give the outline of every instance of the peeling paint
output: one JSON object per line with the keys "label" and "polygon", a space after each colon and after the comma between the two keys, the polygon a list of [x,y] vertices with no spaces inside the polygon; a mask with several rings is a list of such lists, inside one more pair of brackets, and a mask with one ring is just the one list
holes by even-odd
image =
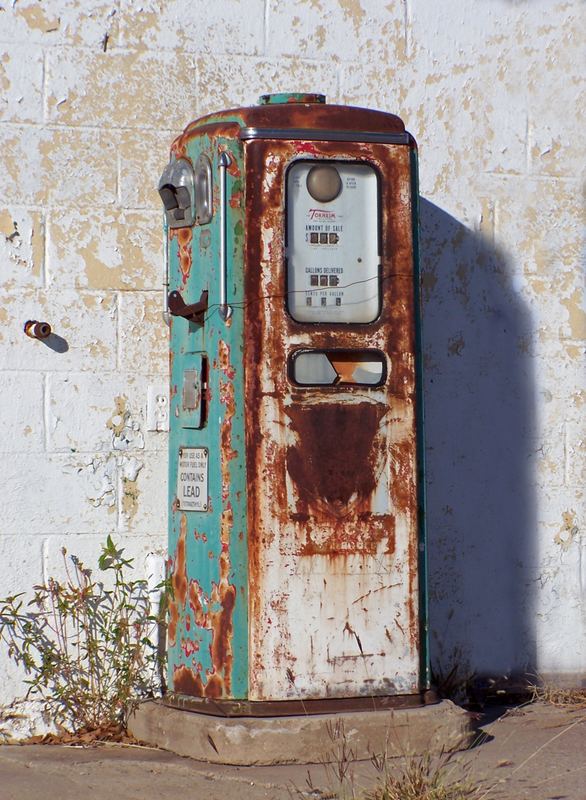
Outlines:
{"label": "peeling paint", "polygon": [[559,545],[563,552],[567,552],[578,538],[580,533],[579,529],[576,523],[576,514],[572,510],[562,513],[563,525],[559,532],[554,536],[554,542]]}
{"label": "peeling paint", "polygon": [[137,419],[133,419],[131,412],[127,406],[128,401],[125,395],[117,396],[114,400],[115,406],[115,410],[108,420],[106,421],[105,426],[112,431],[112,446],[114,450],[120,451],[132,449],[144,449],[144,438],[141,429],[140,423]]}

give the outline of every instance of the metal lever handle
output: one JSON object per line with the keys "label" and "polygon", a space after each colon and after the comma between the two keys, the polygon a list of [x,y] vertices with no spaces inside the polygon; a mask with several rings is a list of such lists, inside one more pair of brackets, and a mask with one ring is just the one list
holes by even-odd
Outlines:
{"label": "metal lever handle", "polygon": [[208,291],[204,290],[201,294],[199,301],[194,304],[186,305],[179,291],[172,291],[168,296],[168,306],[170,313],[174,316],[179,316],[198,323],[203,324],[206,311],[208,310]]}
{"label": "metal lever handle", "polygon": [[226,151],[222,151],[219,157],[220,183],[220,294],[219,315],[223,321],[227,321],[231,317],[233,309],[227,304],[227,267],[226,244],[226,228],[227,208],[226,185],[226,170],[231,162],[231,157]]}

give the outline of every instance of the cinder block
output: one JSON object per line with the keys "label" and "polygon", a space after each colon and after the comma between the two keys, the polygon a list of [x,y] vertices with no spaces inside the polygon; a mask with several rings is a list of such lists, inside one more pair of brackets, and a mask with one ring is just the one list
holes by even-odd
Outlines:
{"label": "cinder block", "polygon": [[0,413],[4,430],[10,434],[0,437],[0,453],[41,453],[44,448],[44,400],[43,375],[25,372],[0,372]]}
{"label": "cinder block", "polygon": [[162,205],[157,189],[159,178],[169,159],[170,146],[173,139],[182,132],[186,117],[195,116],[191,102],[185,112],[178,118],[169,118],[166,124],[170,130],[156,131],[149,130],[133,131],[120,131],[119,136],[118,158],[119,162],[119,181],[120,203],[125,207],[155,209],[159,214],[159,221],[154,229],[162,242]]}
{"label": "cinder block", "polygon": [[224,108],[229,108],[241,105],[256,105],[259,96],[281,86],[293,87],[300,92],[320,92],[327,95],[331,103],[338,93],[338,79],[336,67],[330,62],[303,61],[299,59],[285,58],[270,60],[246,57],[241,57],[236,61],[223,58],[215,53],[197,58],[197,105],[194,117],[209,113]]}
{"label": "cinder block", "polygon": [[189,110],[195,91],[195,72],[192,57],[178,52],[112,51],[101,52],[67,48],[56,48],[49,52],[47,64],[47,110],[49,122],[66,125],[87,125],[118,128],[158,128],[168,125],[170,118],[188,123]]}
{"label": "cinder block", "polygon": [[586,388],[584,384],[584,359],[586,355],[586,343],[561,340],[550,331],[546,336],[545,332],[539,331],[532,344],[532,365],[534,372],[533,378],[537,393],[537,416],[544,429],[567,418],[571,418],[580,411],[586,400]]}
{"label": "cinder block", "polygon": [[166,529],[167,523],[168,499],[167,492],[167,452],[139,453],[118,456],[119,480],[120,530],[142,535]]}
{"label": "cinder block", "polygon": [[26,593],[26,602],[31,599],[33,586],[43,581],[43,557],[42,553],[43,543],[42,537],[11,533],[0,536],[0,563],[3,567],[0,571],[0,597],[18,594],[22,592]]}
{"label": "cinder block", "polygon": [[489,184],[495,204],[496,223],[495,234],[501,244],[511,256],[517,255],[522,264],[523,272],[532,274],[541,279],[557,279],[561,271],[575,271],[582,257],[583,209],[579,181],[561,181],[544,178],[525,177],[516,179],[490,179]]}
{"label": "cinder block", "polygon": [[0,456],[0,472],[2,479],[0,486],[0,501],[4,510],[4,523],[7,530],[29,534],[57,533],[71,531],[85,532],[112,531],[116,530],[117,473],[116,456],[108,454],[71,454],[67,455],[55,454],[13,454]]}
{"label": "cinder block", "polygon": [[[225,0],[221,3],[210,3],[206,0],[147,0],[138,6],[129,3],[123,4],[120,10],[120,23],[121,45],[126,47],[145,48],[156,51],[171,50],[184,53],[197,52],[239,54],[256,54],[262,52],[264,39],[264,0],[249,0],[244,4],[238,0]],[[172,81],[174,75],[169,75],[168,82]]]}
{"label": "cinder block", "polygon": [[56,452],[94,452],[162,451],[166,453],[167,437],[166,433],[146,431],[146,413],[148,386],[161,380],[160,375],[136,375],[126,372],[120,372],[104,375],[88,372],[73,374],[50,374],[48,383],[50,398],[48,411],[49,441],[49,450]]}
{"label": "cinder block", "polygon": [[[90,372],[71,375],[55,374],[49,376],[49,404],[48,408],[49,446],[50,451],[73,452],[109,452],[144,451],[146,444],[145,424],[148,377],[137,377],[128,373],[100,374]],[[159,438],[152,443],[158,443],[158,448],[163,446]]]}
{"label": "cinder block", "polygon": [[6,206],[0,210],[0,280],[4,285],[6,292],[18,287],[34,288],[44,286],[44,263],[45,225],[43,212],[16,206]]}
{"label": "cinder block", "polygon": [[[116,368],[116,322],[117,308],[115,295],[54,289],[50,290],[24,290],[9,296],[0,312],[4,318],[0,333],[0,368],[19,370],[25,364],[27,369],[52,371],[89,370],[96,372]],[[53,329],[51,336],[43,341],[32,339],[25,335],[23,327],[27,320],[47,321]]]}
{"label": "cinder block", "polygon": [[586,424],[583,410],[581,413],[574,411],[571,419],[566,422],[567,470],[567,474],[566,479],[569,486],[583,488],[586,484]]}
{"label": "cinder block", "polygon": [[107,33],[110,44],[114,44],[116,40],[117,24],[116,7],[108,0],[85,0],[81,4],[75,0],[62,0],[58,3],[41,4],[35,0],[20,0],[3,7],[2,15],[2,27],[0,31],[0,40],[4,42],[27,44],[27,48],[32,43],[46,45],[66,44],[81,45],[102,49],[104,45],[104,38]]}
{"label": "cinder block", "polygon": [[0,60],[0,85],[2,89],[2,98],[0,102],[0,120],[14,122],[25,122],[40,123],[43,119],[43,53],[41,48],[28,44],[25,58],[22,46],[3,45]]}
{"label": "cinder block", "polygon": [[526,276],[522,282],[523,287],[522,298],[531,314],[533,328],[539,331],[539,335],[556,339],[567,339],[575,341],[586,341],[586,310],[584,302],[583,276],[580,276],[577,262],[570,266],[566,266],[554,276],[532,273]]}
{"label": "cinder block", "polygon": [[[3,534],[0,538],[0,598],[5,598],[9,596],[24,593],[22,611],[26,611],[28,602],[32,599],[34,585],[43,582],[42,537],[23,535]],[[24,697],[28,687],[23,683],[26,676],[23,666],[18,666],[7,657],[6,647],[2,644],[2,700],[3,706],[18,697]]]}
{"label": "cinder block", "polygon": [[3,155],[3,168],[0,172],[0,189],[5,203],[22,204],[57,204],[68,203],[84,208],[108,205],[115,202],[117,197],[117,153],[115,137],[107,133],[40,127],[21,127],[7,123],[0,130],[0,151]]}
{"label": "cinder block", "polygon": [[52,284],[63,287],[133,291],[137,289],[160,289],[162,282],[163,249],[161,215],[148,211],[134,212],[69,207],[66,211],[52,213],[48,222],[48,268]]}
{"label": "cinder block", "polygon": [[273,58],[284,57],[332,60],[336,63],[350,62],[375,63],[381,68],[388,64],[400,62],[405,40],[405,11],[400,3],[377,2],[367,3],[367,10],[359,3],[312,5],[304,7],[297,3],[277,3],[269,5],[268,22],[268,55]]}
{"label": "cinder block", "polygon": [[162,291],[154,293],[136,292],[123,294],[120,298],[120,347],[121,359],[120,368],[140,374],[166,374],[168,357],[168,329],[162,318]]}

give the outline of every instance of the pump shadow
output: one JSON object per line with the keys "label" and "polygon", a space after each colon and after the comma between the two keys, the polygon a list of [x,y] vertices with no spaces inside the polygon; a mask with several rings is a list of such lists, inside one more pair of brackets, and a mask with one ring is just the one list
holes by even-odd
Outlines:
{"label": "pump shadow", "polygon": [[506,685],[536,673],[536,658],[532,614],[532,594],[529,572],[535,558],[535,510],[533,465],[534,391],[532,366],[528,351],[531,331],[530,313],[512,285],[511,268],[504,253],[423,197],[420,206],[423,330],[430,638],[431,665],[436,676],[455,676],[480,688],[488,680]]}

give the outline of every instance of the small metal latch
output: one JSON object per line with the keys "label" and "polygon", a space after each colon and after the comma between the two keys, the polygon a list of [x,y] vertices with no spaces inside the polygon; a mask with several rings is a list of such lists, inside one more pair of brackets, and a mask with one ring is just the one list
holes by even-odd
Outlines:
{"label": "small metal latch", "polygon": [[205,312],[208,310],[208,291],[204,290],[201,294],[199,301],[194,304],[186,305],[179,291],[173,291],[168,294],[168,305],[170,313],[174,316],[180,316],[203,325]]}

